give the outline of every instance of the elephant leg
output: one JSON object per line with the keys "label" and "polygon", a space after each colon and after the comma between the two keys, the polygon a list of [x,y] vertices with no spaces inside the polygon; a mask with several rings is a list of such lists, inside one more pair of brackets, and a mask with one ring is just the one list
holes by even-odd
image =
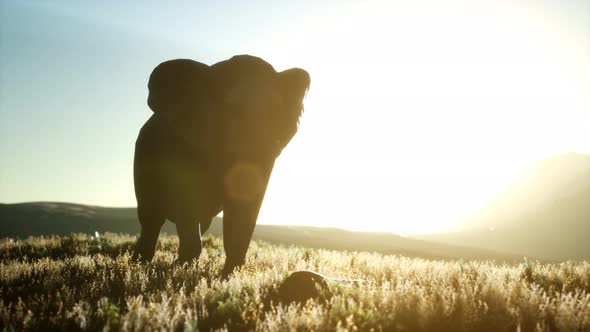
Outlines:
{"label": "elephant leg", "polygon": [[226,278],[233,272],[235,268],[244,265],[246,255],[253,233],[269,179],[273,164],[267,165],[266,170],[261,169],[261,190],[252,200],[239,200],[226,198],[223,208],[223,242],[226,255],[226,259],[222,275],[222,278]]}
{"label": "elephant leg", "polygon": [[215,205],[217,206],[213,210],[212,208],[212,213],[206,217],[202,218],[202,221],[200,221],[200,225],[201,235],[205,234],[208,230],[210,227],[212,223],[214,218],[222,211],[221,207],[221,203],[220,203]]}
{"label": "elephant leg", "polygon": [[152,214],[140,213],[139,215],[141,226],[141,233],[136,243],[133,258],[136,261],[147,262],[151,261],[154,255],[158,238],[161,229],[166,219],[156,214]]}
{"label": "elephant leg", "polygon": [[235,268],[244,265],[247,250],[251,241],[257,218],[260,205],[255,203],[247,204],[243,203],[228,204],[224,209],[223,224],[223,242],[226,255],[226,259],[222,275],[222,278],[227,278],[233,272]]}
{"label": "elephant leg", "polygon": [[200,223],[201,234],[203,234],[207,232],[210,227],[210,226],[212,222],[213,218],[206,220]]}
{"label": "elephant leg", "polygon": [[189,262],[199,257],[202,250],[201,233],[199,224],[193,220],[187,219],[176,221],[176,226],[179,239],[179,253],[178,262],[180,263]]}

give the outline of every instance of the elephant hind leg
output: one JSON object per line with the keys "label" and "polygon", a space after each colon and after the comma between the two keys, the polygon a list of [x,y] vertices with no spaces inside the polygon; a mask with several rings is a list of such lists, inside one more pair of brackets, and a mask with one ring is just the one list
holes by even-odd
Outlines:
{"label": "elephant hind leg", "polygon": [[178,262],[180,263],[189,262],[199,257],[202,251],[202,247],[200,225],[196,221],[188,219],[180,220],[175,221],[179,240],[179,253]]}
{"label": "elephant hind leg", "polygon": [[207,232],[210,227],[210,226],[212,222],[213,218],[206,220],[200,223],[201,234],[203,234]]}
{"label": "elephant hind leg", "polygon": [[213,213],[209,214],[205,217],[199,219],[200,225],[201,235],[205,234],[207,232],[211,225],[214,219],[222,210],[220,204],[219,206],[214,209],[213,208]]}
{"label": "elephant hind leg", "polygon": [[143,212],[145,213],[138,213],[141,226],[141,233],[136,243],[133,258],[135,261],[147,262],[151,261],[154,255],[158,238],[161,228],[165,222],[165,218],[156,214]]}

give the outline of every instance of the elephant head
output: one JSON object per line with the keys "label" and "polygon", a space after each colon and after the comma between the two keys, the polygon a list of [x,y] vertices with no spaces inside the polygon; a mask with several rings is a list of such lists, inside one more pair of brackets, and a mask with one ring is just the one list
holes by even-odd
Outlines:
{"label": "elephant head", "polygon": [[223,209],[223,227],[226,261],[223,275],[227,276],[237,266],[244,264],[246,252],[251,239],[258,214],[275,159],[296,133],[303,110],[303,99],[310,84],[309,74],[303,69],[295,68],[278,72],[268,63],[260,58],[247,55],[239,55],[210,66],[192,60],[180,59],[165,62],[156,67],[150,76],[148,104],[154,114],[141,129],[136,144],[134,166],[134,176],[139,218],[143,228],[135,252],[146,260],[152,259],[159,231],[164,221],[168,219],[176,223],[180,243],[178,260],[183,261],[198,257],[201,251],[200,235],[207,230],[213,217]]}
{"label": "elephant head", "polygon": [[238,55],[210,66],[192,60],[182,59],[167,61],[156,67],[150,77],[148,104],[155,113],[164,114],[173,124],[173,129],[191,143],[203,149],[220,150],[239,159],[276,158],[297,132],[300,117],[303,111],[303,100],[310,83],[310,76],[304,69],[294,68],[279,73],[268,63],[260,58],[247,55]]}
{"label": "elephant head", "polygon": [[224,135],[227,151],[236,155],[236,158],[277,157],[281,150],[286,146],[297,131],[300,117],[303,111],[303,98],[309,87],[310,79],[309,74],[303,69],[296,68],[277,73],[270,64],[257,57],[242,55],[218,63],[212,66],[213,76],[213,86],[217,94],[218,104],[227,121]]}

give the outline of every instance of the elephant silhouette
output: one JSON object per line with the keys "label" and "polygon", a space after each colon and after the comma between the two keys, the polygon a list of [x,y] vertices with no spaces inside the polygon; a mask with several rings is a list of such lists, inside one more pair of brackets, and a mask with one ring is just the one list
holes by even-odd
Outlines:
{"label": "elephant silhouette", "polygon": [[223,210],[223,241],[226,257],[222,277],[228,277],[236,267],[243,265],[275,160],[297,131],[303,110],[303,101],[310,84],[310,76],[304,69],[295,68],[278,72],[268,63],[260,58],[248,55],[238,55],[210,66],[188,59],[179,59],[163,62],[155,68],[150,76],[148,104],[153,113],[140,130],[135,146],[134,167],[134,180],[141,231],[135,247],[134,258],[148,262],[153,258],[160,230],[166,219],[175,223],[179,239],[178,261],[182,263],[198,258],[202,250],[201,236],[209,227],[213,218]]}

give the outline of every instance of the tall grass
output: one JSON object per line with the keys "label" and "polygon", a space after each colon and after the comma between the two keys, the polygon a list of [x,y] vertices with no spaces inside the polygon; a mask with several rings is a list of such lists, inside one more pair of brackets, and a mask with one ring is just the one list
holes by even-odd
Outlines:
{"label": "tall grass", "polygon": [[[174,264],[178,243],[176,237],[164,237],[160,239],[156,255],[152,264],[144,265],[131,262],[129,252],[135,237],[107,234],[100,236],[76,235],[64,237],[37,237],[24,240],[0,239],[0,330],[12,331],[31,330],[192,330],[330,331],[334,330],[383,331],[590,331],[590,264],[586,262],[568,262],[556,264],[544,264],[524,260],[520,265],[496,265],[490,262],[435,261],[357,252],[339,252],[279,246],[254,241],[249,249],[247,265],[226,282],[219,279],[224,257],[221,239],[206,237],[204,251],[197,264],[179,266]],[[276,289],[292,271],[308,269],[318,271],[327,275],[366,280],[359,284],[331,283],[334,296],[326,301],[310,301],[303,305],[280,303]]]}

